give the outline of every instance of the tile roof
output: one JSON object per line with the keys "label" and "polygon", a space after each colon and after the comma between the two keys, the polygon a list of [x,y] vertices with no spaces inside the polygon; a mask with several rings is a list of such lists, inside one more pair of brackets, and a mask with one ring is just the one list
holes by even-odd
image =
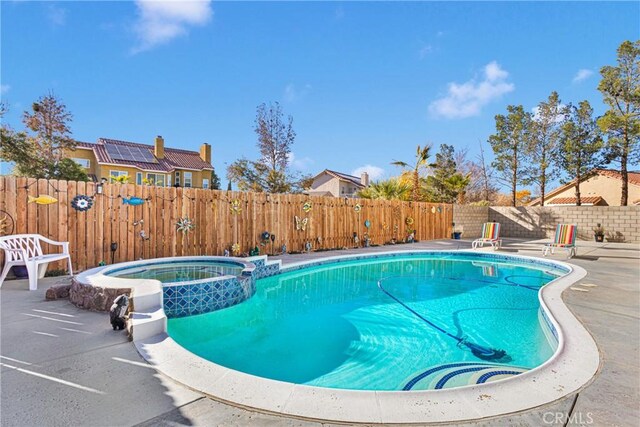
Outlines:
{"label": "tile roof", "polygon": [[[559,205],[576,205],[577,199],[576,197],[558,197],[560,198],[555,198],[548,202],[548,204]],[[600,196],[589,196],[587,197],[581,197],[581,204],[589,204],[596,205],[604,199]]]}
{"label": "tile roof", "polygon": [[350,175],[327,169],[325,169],[322,173],[326,172],[327,173],[338,178],[343,180],[348,181],[356,185],[357,187],[364,188],[360,180],[360,178]]}
{"label": "tile roof", "polygon": [[213,169],[212,165],[202,160],[199,153],[200,152],[165,147],[164,151],[165,157],[162,159],[157,159],[157,163],[150,163],[138,161],[118,160],[112,159],[107,152],[105,146],[106,143],[114,144],[124,146],[138,147],[144,149],[148,149],[153,155],[154,151],[154,145],[142,144],[105,138],[99,138],[97,143],[77,142],[79,148],[89,148],[93,150],[98,163],[120,165],[133,167],[147,171],[151,171],[170,172],[176,169],[210,170]]}
{"label": "tile roof", "polygon": [[[609,169],[595,169],[584,176],[581,182],[583,182],[591,178],[595,175],[605,176],[616,179],[622,179],[621,171]],[[575,185],[576,181],[575,179],[566,184],[547,192],[547,197],[545,201],[557,194]],[[628,171],[628,180],[629,184],[640,186],[640,171]],[[528,206],[533,206],[540,203],[540,198],[537,198],[528,203]]]}
{"label": "tile roof", "polygon": [[[611,177],[611,178],[622,179],[622,175],[620,171],[616,170],[602,169],[597,169],[596,172],[600,175]],[[634,171],[628,171],[628,182],[631,184],[640,185],[640,172]]]}

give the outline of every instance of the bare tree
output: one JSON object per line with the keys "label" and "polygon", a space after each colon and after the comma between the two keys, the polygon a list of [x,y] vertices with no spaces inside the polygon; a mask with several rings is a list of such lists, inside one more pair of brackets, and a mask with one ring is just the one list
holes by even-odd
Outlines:
{"label": "bare tree", "polygon": [[258,146],[264,162],[269,167],[271,171],[280,172],[284,172],[288,164],[292,146],[297,135],[293,129],[293,119],[291,115],[284,119],[282,109],[278,102],[273,103],[268,106],[264,103],[258,106],[255,124],[255,131],[258,136]]}

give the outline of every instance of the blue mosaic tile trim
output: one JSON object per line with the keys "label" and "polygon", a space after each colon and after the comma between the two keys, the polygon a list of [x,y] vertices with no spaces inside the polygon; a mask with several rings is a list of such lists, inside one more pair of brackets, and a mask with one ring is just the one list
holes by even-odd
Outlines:
{"label": "blue mosaic tile trim", "polygon": [[546,312],[541,306],[540,308],[540,313],[546,324],[546,325],[551,332],[553,336],[555,338],[556,346],[559,342],[558,333],[555,327],[548,317]]}
{"label": "blue mosaic tile trim", "polygon": [[250,261],[255,265],[255,269],[253,272],[253,276],[256,280],[272,276],[280,273],[280,263],[266,264],[266,259],[257,259]]}
{"label": "blue mosaic tile trim", "polygon": [[447,369],[468,366],[480,366],[484,369],[492,367],[499,366],[499,365],[490,364],[486,364],[471,362],[459,362],[461,363],[444,364],[427,370],[418,375],[413,378],[403,387],[402,391],[408,391],[412,389],[417,383],[426,377],[436,372]]}
{"label": "blue mosaic tile trim", "polygon": [[530,264],[540,266],[544,266],[559,272],[568,273],[571,271],[569,268],[543,260],[531,259],[510,255],[495,254],[489,253],[461,252],[431,251],[398,251],[400,252],[374,254],[355,256],[346,256],[334,259],[323,260],[282,268],[280,272],[288,272],[327,264],[357,261],[364,260],[382,258],[407,257],[415,257],[427,255],[441,256],[446,256],[450,255],[456,258],[475,258],[479,261],[486,260],[495,260],[504,261],[512,263]]}
{"label": "blue mosaic tile trim", "polygon": [[241,276],[192,284],[167,286],[163,286],[163,305],[166,316],[170,318],[201,314],[233,306],[242,302],[253,296],[255,292],[255,279],[251,277]]}
{"label": "blue mosaic tile trim", "polygon": [[486,373],[480,376],[477,382],[477,384],[481,384],[486,383],[487,380],[492,377],[498,375],[518,375],[522,372],[517,371],[501,370],[497,371],[495,371]]}
{"label": "blue mosaic tile trim", "polygon": [[459,375],[467,373],[475,372],[480,371],[486,369],[486,367],[478,366],[480,367],[475,367],[467,368],[448,373],[439,380],[436,384],[434,388],[437,389],[442,389],[447,382],[452,378]]}

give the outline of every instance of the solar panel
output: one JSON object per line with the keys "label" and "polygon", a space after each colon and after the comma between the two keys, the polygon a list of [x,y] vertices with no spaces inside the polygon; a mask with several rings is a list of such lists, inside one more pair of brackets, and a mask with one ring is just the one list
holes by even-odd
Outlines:
{"label": "solar panel", "polygon": [[110,143],[105,143],[105,147],[108,154],[112,159],[117,160],[133,161],[149,163],[157,163],[156,159],[149,149],[140,147],[121,145]]}

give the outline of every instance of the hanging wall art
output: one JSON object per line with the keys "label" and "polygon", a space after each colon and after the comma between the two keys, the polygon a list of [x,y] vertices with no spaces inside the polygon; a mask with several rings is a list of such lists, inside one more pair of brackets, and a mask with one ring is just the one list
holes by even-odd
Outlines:
{"label": "hanging wall art", "polygon": [[58,202],[58,199],[48,195],[40,195],[37,197],[28,196],[28,203],[34,203],[42,205],[46,205],[56,203]]}
{"label": "hanging wall art", "polygon": [[0,236],[5,235],[10,235],[14,233],[15,222],[12,216],[6,211],[0,210]]}
{"label": "hanging wall art", "polygon": [[240,247],[239,243],[234,243],[231,248],[233,255],[238,255],[240,252]]}
{"label": "hanging wall art", "polygon": [[309,220],[309,218],[305,217],[306,218],[301,218],[297,216],[295,216],[295,227],[298,232],[300,230],[305,231]]}
{"label": "hanging wall art", "polygon": [[354,209],[357,214],[358,213],[362,210],[362,206],[359,203],[354,206]]}
{"label": "hanging wall art", "polygon": [[182,232],[183,234],[187,234],[195,228],[195,225],[193,220],[187,217],[182,217],[184,218],[179,218],[179,219],[176,223],[176,229],[178,232]]}
{"label": "hanging wall art", "polygon": [[75,210],[83,212],[89,210],[93,205],[93,198],[85,195],[77,195],[71,200],[71,205]]}
{"label": "hanging wall art", "polygon": [[307,201],[303,204],[302,209],[306,214],[312,210],[312,203],[309,201]]}
{"label": "hanging wall art", "polygon": [[124,205],[137,206],[141,205],[145,203],[145,199],[144,199],[137,197],[131,197],[122,199]]}
{"label": "hanging wall art", "polygon": [[237,199],[230,201],[230,207],[231,213],[235,215],[239,214],[242,210],[240,203],[241,202]]}

